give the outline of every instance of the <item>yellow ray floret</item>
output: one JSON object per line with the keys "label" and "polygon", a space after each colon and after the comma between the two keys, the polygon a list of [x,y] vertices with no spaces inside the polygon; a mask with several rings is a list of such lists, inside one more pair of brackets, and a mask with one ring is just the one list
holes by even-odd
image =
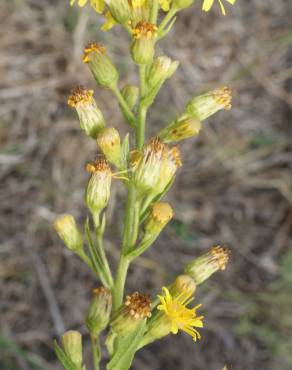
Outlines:
{"label": "yellow ray floret", "polygon": [[[90,4],[96,11],[97,12],[101,14],[102,13],[103,13],[105,6],[105,1],[103,0],[90,0]],[[78,0],[77,2],[78,6],[83,7],[87,4],[88,0]],[[75,2],[75,0],[70,0],[70,5],[73,6]]]}
{"label": "yellow ray floret", "polygon": [[172,297],[169,291],[165,286],[163,289],[164,295],[159,297],[161,303],[158,305],[157,309],[163,312],[170,321],[171,325],[171,332],[176,335],[180,329],[181,330],[192,336],[194,341],[201,338],[200,333],[194,327],[203,327],[203,321],[202,323],[203,316],[197,316],[196,311],[202,305],[198,305],[192,308],[187,308],[187,306],[193,299],[192,294],[187,290],[183,292],[177,297]]}
{"label": "yellow ray floret", "polygon": [[[214,0],[204,0],[203,3],[202,10],[208,12],[210,10],[214,3]],[[221,9],[223,15],[226,15],[225,9],[224,7],[223,0],[218,0],[220,5]],[[229,3],[233,5],[235,4],[236,0],[225,0]]]}

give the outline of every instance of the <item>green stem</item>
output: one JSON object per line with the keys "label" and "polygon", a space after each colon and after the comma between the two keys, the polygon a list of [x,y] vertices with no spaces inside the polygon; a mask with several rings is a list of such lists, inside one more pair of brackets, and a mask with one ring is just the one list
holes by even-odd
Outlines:
{"label": "green stem", "polygon": [[93,356],[94,370],[99,370],[100,368],[99,364],[100,362],[101,355],[99,338],[93,335],[91,335],[91,344],[92,352]]}
{"label": "green stem", "polygon": [[127,274],[129,266],[129,260],[122,254],[120,258],[116,275],[114,288],[113,295],[113,311],[117,310],[120,305],[121,305],[123,300],[124,290]]}
{"label": "green stem", "polygon": [[122,110],[131,126],[135,127],[135,116],[129,107],[123,96],[120,91],[118,87],[116,85],[112,87],[111,88],[111,89],[114,94],[117,98],[121,107]]}
{"label": "green stem", "polygon": [[157,18],[159,9],[159,1],[157,0],[152,0],[152,4],[150,16],[150,22],[154,24],[158,23],[157,22]]}

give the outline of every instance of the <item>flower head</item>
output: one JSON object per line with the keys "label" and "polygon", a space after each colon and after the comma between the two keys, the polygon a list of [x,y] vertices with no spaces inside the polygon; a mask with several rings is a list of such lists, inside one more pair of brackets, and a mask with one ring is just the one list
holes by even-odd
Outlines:
{"label": "flower head", "polygon": [[151,299],[149,295],[142,294],[138,292],[134,292],[133,294],[126,296],[125,302],[122,305],[114,314],[112,319],[111,324],[113,331],[122,336],[124,336],[135,330],[140,323],[151,317]]}
{"label": "flower head", "polygon": [[86,135],[91,137],[95,139],[98,133],[105,125],[105,121],[102,113],[98,107],[93,97],[93,90],[88,90],[81,86],[78,86],[72,90],[71,94],[68,99],[68,105],[76,109],[79,118],[80,124],[81,129],[84,131]]}
{"label": "flower head", "polygon": [[90,42],[92,43],[88,43],[84,49],[83,60],[84,63],[88,64],[89,68],[95,79],[98,84],[104,87],[109,88],[115,86],[118,80],[119,76],[118,72],[110,59],[107,54],[106,49],[103,45],[95,42]]}
{"label": "flower head", "polygon": [[159,297],[161,304],[156,308],[164,313],[171,325],[171,332],[176,335],[180,329],[181,330],[192,336],[194,341],[201,338],[200,333],[194,327],[203,327],[203,321],[202,323],[203,316],[197,316],[196,311],[201,305],[198,305],[192,308],[187,308],[187,305],[193,300],[192,293],[188,290],[183,291],[179,296],[175,297],[172,296],[167,288],[163,287],[164,295]]}
{"label": "flower head", "polygon": [[[203,3],[202,10],[206,12],[208,12],[210,10],[214,3],[214,0],[204,0]],[[222,0],[218,0],[223,15],[227,15],[226,14],[223,2]],[[234,5],[236,1],[237,0],[225,0],[232,5]]]}
{"label": "flower head", "polygon": [[198,285],[205,281],[212,275],[219,270],[225,270],[227,264],[229,260],[230,255],[230,251],[226,248],[218,246],[214,246],[210,251],[204,254],[190,262],[186,267],[184,273],[192,277],[196,283]]}

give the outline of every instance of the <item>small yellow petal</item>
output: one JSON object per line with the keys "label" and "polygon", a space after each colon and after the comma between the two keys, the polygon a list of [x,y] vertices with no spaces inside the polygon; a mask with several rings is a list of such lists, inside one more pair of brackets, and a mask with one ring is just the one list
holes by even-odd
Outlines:
{"label": "small yellow petal", "polygon": [[102,14],[104,10],[105,6],[105,1],[103,0],[90,0],[90,3],[93,8],[94,8],[97,13]]}
{"label": "small yellow petal", "polygon": [[109,11],[107,11],[105,15],[106,21],[102,26],[101,29],[103,31],[107,31],[113,27],[115,26],[116,22]]}
{"label": "small yellow petal", "polygon": [[87,1],[88,0],[78,0],[78,6],[82,7],[86,5]]}

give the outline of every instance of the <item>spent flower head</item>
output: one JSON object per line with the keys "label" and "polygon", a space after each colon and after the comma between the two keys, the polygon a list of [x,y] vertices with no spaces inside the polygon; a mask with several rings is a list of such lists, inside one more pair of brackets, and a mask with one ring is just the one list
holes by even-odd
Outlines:
{"label": "spent flower head", "polygon": [[125,302],[122,305],[114,315],[111,324],[113,331],[122,336],[124,336],[135,330],[140,323],[144,320],[151,317],[151,300],[150,296],[138,292],[134,292],[133,294],[126,296]]}
{"label": "spent flower head", "polygon": [[96,42],[88,43],[84,49],[83,62],[88,65],[97,83],[103,87],[112,88],[116,85],[119,78],[118,72],[108,56],[107,55],[106,48],[102,45]]}
{"label": "spent flower head", "polygon": [[154,49],[154,43],[155,37],[157,30],[157,26],[149,22],[144,21],[140,21],[133,29],[132,33],[133,39],[131,46],[131,54],[133,59],[135,63],[143,65],[144,64],[148,64],[152,62],[154,55],[155,50]]}
{"label": "spent flower head", "polygon": [[112,175],[110,167],[106,159],[102,156],[98,156],[94,162],[87,163],[86,169],[91,175],[87,185],[85,196],[85,201],[88,208],[91,212],[97,219],[99,214],[106,206],[109,200]]}
{"label": "spent flower head", "polygon": [[201,284],[203,282],[207,279],[218,270],[225,270],[227,264],[229,260],[230,254],[230,250],[227,249],[220,246],[214,246],[210,251],[203,255],[195,259],[188,264],[184,270],[185,274],[189,275],[193,278],[197,285]]}
{"label": "spent flower head", "polygon": [[197,119],[201,121],[206,119],[214,114],[220,110],[224,109],[226,110],[230,110],[232,106],[231,104],[232,100],[232,93],[231,89],[227,86],[223,86],[223,87],[213,90],[201,95],[195,97],[191,99],[189,103],[187,104],[185,113],[182,118],[187,117],[192,117]]}
{"label": "spent flower head", "polygon": [[85,134],[90,137],[96,139],[98,133],[105,125],[105,121],[103,115],[101,111],[98,107],[93,97],[94,91],[90,89],[86,89],[81,86],[76,86],[71,92],[71,94],[68,99],[68,105],[76,109],[79,118],[80,124],[81,129],[84,130]]}

